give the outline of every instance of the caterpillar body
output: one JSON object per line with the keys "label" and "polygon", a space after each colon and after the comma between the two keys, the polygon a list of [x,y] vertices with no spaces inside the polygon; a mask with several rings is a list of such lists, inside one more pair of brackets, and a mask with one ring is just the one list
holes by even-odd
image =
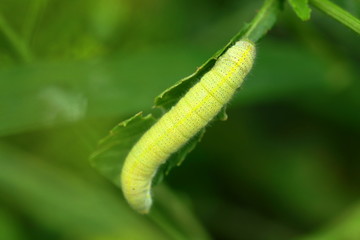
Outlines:
{"label": "caterpillar body", "polygon": [[133,147],[130,151],[125,160],[121,175],[121,183],[123,192],[126,199],[133,209],[144,214],[149,212],[152,203],[151,192],[151,186],[152,180],[159,166],[165,162],[171,154],[177,151],[213,119],[230,99],[241,84],[252,67],[255,56],[255,47],[253,43],[247,40],[240,40],[231,47],[218,59],[213,68],[204,75],[197,84],[192,87],[177,104],[161,117],[140,139]]}

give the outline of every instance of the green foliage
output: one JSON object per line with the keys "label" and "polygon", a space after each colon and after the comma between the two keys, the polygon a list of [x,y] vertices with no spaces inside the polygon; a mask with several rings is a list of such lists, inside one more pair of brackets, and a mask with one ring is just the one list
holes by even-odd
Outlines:
{"label": "green foliage", "polygon": [[93,153],[90,159],[93,166],[100,170],[100,171],[117,185],[120,187],[120,174],[123,163],[120,159],[125,159],[126,156],[129,150],[143,134],[146,131],[157,121],[150,114],[143,118],[142,113],[140,113],[127,120],[120,123],[110,131],[110,134],[99,143],[99,147],[97,151]]}
{"label": "green foliage", "polygon": [[[48,0],[1,0],[0,8],[0,239],[18,240],[69,239],[85,240],[152,239],[243,239],[266,240],[311,239],[359,239],[359,219],[360,99],[358,26],[360,6],[357,0],[308,1],[312,9],[310,21],[299,21],[300,13],[307,13],[306,1],[291,1],[283,8],[283,1],[226,0],[222,1],[159,0],[153,1],[105,0],[52,1]],[[215,121],[208,127],[200,145],[200,135],[174,155],[158,176],[157,182],[172,168],[187,158],[183,166],[166,176],[166,182],[154,187],[154,205],[150,216],[141,216],[130,209],[117,187],[122,161],[136,140],[197,81],[229,46],[242,37],[250,38],[257,43],[258,54],[253,70],[226,110],[230,116],[226,122]],[[152,106],[154,97],[161,93],[155,100],[156,108],[117,124],[110,135],[96,144],[116,123]],[[217,119],[226,119],[225,108]],[[168,89],[178,78],[182,80]]]}
{"label": "green foliage", "polygon": [[310,19],[311,10],[309,6],[308,5],[308,0],[290,0],[288,1],[290,5],[293,9],[294,11],[301,20],[306,21]]}
{"label": "green foliage", "polygon": [[[245,25],[235,37],[225,46],[198,68],[196,72],[180,81],[171,87],[167,89],[157,97],[155,99],[155,107],[161,109],[165,112],[175,105],[184,94],[213,66],[217,58],[223,54],[227,49],[240,39],[245,38],[249,39],[255,42],[268,32],[276,20],[276,17],[280,10],[280,1],[276,0],[267,0],[260,11],[250,24]],[[134,144],[150,127],[148,120],[151,116],[142,119],[143,125],[137,114],[135,116],[118,125],[122,127],[122,131],[116,131],[117,127],[103,140],[99,144],[99,150],[102,154],[95,153],[92,158],[92,162],[96,162],[95,166],[114,182],[118,183],[122,163],[125,159],[126,155]],[[186,157],[196,146],[204,134],[205,128],[201,132],[194,137],[181,149],[177,153],[172,155],[159,170],[154,180],[155,184],[159,182],[172,168],[181,164]],[[225,108],[216,118],[226,120]],[[111,157],[107,160],[102,159],[104,154]],[[112,169],[111,173],[103,171],[102,169]],[[135,136],[131,133],[138,131]],[[133,120],[136,123],[132,124]]]}
{"label": "green foliage", "polygon": [[348,212],[344,213],[339,220],[332,224],[328,227],[316,234],[306,237],[299,239],[304,240],[326,240],[349,239],[359,239],[360,237],[359,227],[360,215],[360,208],[358,204],[357,205],[350,207]]}
{"label": "green foliage", "polygon": [[330,1],[326,0],[310,0],[313,5],[325,13],[333,18],[351,29],[357,33],[360,34],[360,20],[352,15],[352,14],[338,6]]}

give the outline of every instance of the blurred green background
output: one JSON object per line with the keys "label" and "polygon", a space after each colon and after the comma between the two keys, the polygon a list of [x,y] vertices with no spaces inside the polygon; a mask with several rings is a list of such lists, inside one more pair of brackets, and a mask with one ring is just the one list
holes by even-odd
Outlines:
{"label": "blurred green background", "polygon": [[[245,22],[250,20],[261,6],[262,1],[247,0],[151,0],[0,0],[0,240],[84,239],[82,240],[214,239],[277,240],[287,239],[360,240],[360,38],[350,30],[314,9],[310,22],[301,22],[286,4],[274,29],[257,44],[258,52],[255,66],[243,86],[229,106],[227,122],[214,122],[208,129],[203,140],[180,167],[173,170],[155,197],[166,199],[174,205],[170,208],[153,214],[157,217],[144,217],[132,211],[125,202],[120,190],[89,166],[88,158],[99,140],[116,124],[142,110],[149,111],[155,96],[192,72],[229,41]],[[360,17],[360,2],[355,0],[340,0],[335,2],[356,16]]]}

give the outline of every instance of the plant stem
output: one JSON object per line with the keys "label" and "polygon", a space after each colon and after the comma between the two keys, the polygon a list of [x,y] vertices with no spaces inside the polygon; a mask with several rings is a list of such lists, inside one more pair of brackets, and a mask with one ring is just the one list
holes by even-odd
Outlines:
{"label": "plant stem", "polygon": [[23,40],[16,34],[4,18],[0,14],[0,33],[2,32],[13,48],[17,55],[19,55],[24,62],[28,62],[31,61],[31,54],[27,46]]}
{"label": "plant stem", "polygon": [[351,29],[359,34],[360,34],[360,20],[335,4],[327,0],[310,0],[311,4],[313,5],[326,14],[330,16],[338,21]]}

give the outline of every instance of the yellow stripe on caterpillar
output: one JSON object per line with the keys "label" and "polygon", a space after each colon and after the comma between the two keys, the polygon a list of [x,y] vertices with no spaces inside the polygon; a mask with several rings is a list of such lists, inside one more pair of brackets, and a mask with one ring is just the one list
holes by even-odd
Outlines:
{"label": "yellow stripe on caterpillar", "polygon": [[151,183],[159,166],[165,162],[171,154],[177,151],[211,121],[228,102],[232,97],[236,90],[242,83],[244,78],[251,69],[253,64],[256,53],[254,44],[247,40],[240,40],[231,47],[218,59],[213,68],[204,75],[197,84],[192,87],[177,104],[173,107],[165,114],[148,130],[132,148],[125,160],[121,175],[121,184],[124,195],[129,204],[137,211],[144,214],[149,212],[152,203],[151,192]]}

